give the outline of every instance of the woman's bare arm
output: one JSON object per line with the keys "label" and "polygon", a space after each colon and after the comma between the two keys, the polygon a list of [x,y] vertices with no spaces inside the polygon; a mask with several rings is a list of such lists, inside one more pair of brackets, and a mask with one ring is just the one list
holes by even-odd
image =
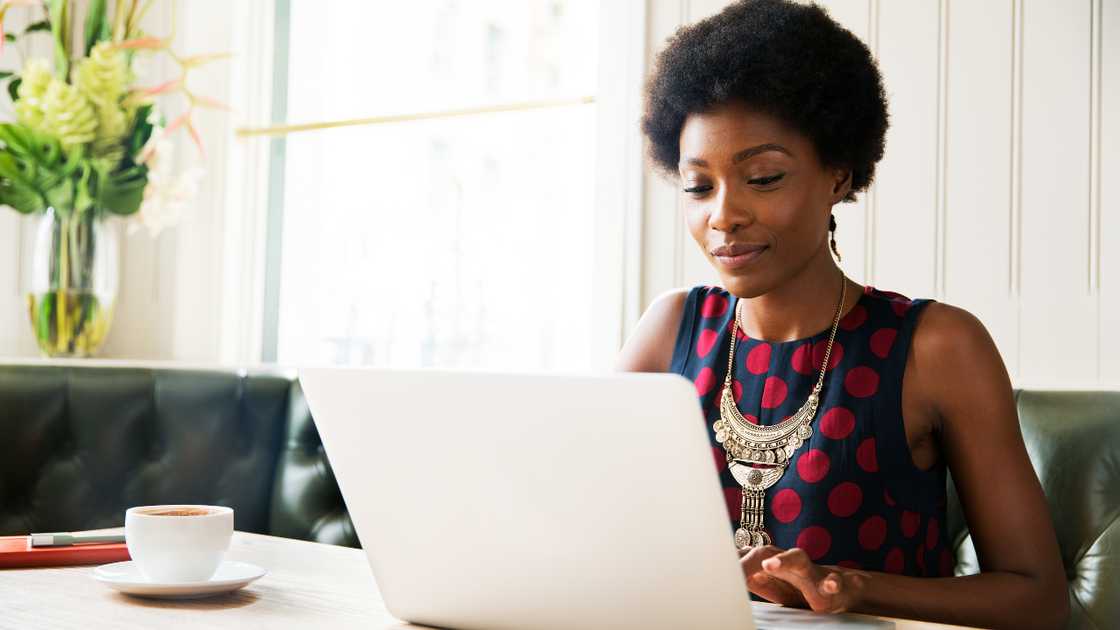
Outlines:
{"label": "woman's bare arm", "polygon": [[938,415],[941,450],[952,473],[978,555],[981,574],[943,578],[921,578],[814,565],[801,549],[758,548],[745,556],[742,563],[749,582],[782,603],[809,606],[817,610],[846,610],[994,628],[1060,628],[1068,615],[1068,595],[1064,571],[1047,505],[1023,442],[1009,379],[997,349],[982,324],[966,311],[942,304],[931,304],[923,315],[906,365],[906,387],[917,387],[919,399]]}
{"label": "woman's bare arm", "polygon": [[676,339],[689,289],[675,289],[667,292],[656,298],[643,315],[634,331],[626,341],[619,353],[616,363],[616,370],[635,372],[668,372]]}
{"label": "woman's bare arm", "polygon": [[951,579],[929,596],[946,598],[938,604],[974,624],[1024,628],[1061,626],[1068,613],[1068,595],[1065,574],[1046,500],[1025,448],[1009,377],[996,347],[983,325],[967,311],[942,304],[931,304],[916,331],[908,369],[939,418],[941,451],[953,476],[979,560],[980,575]]}

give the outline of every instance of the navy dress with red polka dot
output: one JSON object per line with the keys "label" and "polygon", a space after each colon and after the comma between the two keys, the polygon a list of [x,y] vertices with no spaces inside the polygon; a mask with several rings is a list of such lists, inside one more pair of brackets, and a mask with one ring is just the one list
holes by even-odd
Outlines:
{"label": "navy dress with red polka dot", "polygon": [[[840,321],[810,439],[798,449],[781,479],[766,492],[764,523],[778,548],[800,547],[817,563],[916,576],[950,576],[953,564],[946,533],[946,469],[942,462],[928,470],[918,469],[911,458],[902,417],[902,380],[910,344],[920,311],[932,300],[916,300],[868,286]],[[710,425],[719,417],[718,401],[726,372],[736,298],[720,287],[700,286],[690,290],[674,348],[671,370],[693,380],[702,406],[713,454],[725,495],[732,529],[737,528],[742,490],[727,470],[726,456]],[[737,329],[736,355],[732,373],[733,397],[746,420],[763,425],[773,425],[794,414],[806,400],[822,368],[830,329],[801,340],[773,342],[751,338]]]}

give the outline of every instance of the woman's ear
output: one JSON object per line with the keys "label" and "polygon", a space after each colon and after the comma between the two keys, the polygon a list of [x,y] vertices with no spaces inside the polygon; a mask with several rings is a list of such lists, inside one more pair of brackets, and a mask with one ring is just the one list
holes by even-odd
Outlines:
{"label": "woman's ear", "polygon": [[833,169],[834,185],[832,190],[833,204],[838,203],[846,197],[851,188],[851,169]]}

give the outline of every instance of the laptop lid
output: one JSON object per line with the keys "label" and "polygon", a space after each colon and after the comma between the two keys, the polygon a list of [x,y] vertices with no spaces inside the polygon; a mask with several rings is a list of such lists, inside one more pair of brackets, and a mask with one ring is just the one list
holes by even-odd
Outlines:
{"label": "laptop lid", "polygon": [[393,616],[416,623],[463,628],[753,628],[749,598],[728,527],[728,516],[693,384],[673,374],[538,375],[418,370],[321,368],[300,370],[300,380],[328,456],[385,603]]}

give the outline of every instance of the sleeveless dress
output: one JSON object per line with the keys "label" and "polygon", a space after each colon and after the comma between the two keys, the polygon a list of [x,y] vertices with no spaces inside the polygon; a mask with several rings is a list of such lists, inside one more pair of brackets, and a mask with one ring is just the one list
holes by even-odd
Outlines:
{"label": "sleeveless dress", "polygon": [[[764,525],[778,548],[800,547],[817,563],[916,576],[951,576],[953,564],[946,533],[946,469],[942,462],[926,472],[914,466],[905,434],[901,406],[902,378],[917,316],[931,300],[915,300],[867,286],[854,307],[840,321],[810,439],[795,452],[782,478],[766,491]],[[725,377],[736,298],[720,287],[701,286],[690,289],[675,345],[670,369],[695,382],[734,532],[739,524],[741,489],[727,469],[725,454],[711,427],[719,415],[719,399]],[[742,414],[749,421],[771,426],[794,414],[806,400],[819,375],[830,329],[808,338],[785,342],[769,342],[738,335],[732,377],[733,393]]]}

